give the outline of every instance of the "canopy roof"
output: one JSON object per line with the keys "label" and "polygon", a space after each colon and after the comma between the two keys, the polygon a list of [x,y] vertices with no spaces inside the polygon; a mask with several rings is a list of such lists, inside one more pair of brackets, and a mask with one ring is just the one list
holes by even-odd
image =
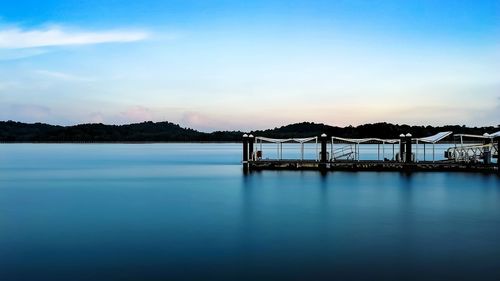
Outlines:
{"label": "canopy roof", "polygon": [[292,142],[303,143],[315,140],[317,139],[317,137],[299,138],[295,138],[279,139],[263,137],[256,137],[256,140],[259,140],[268,142],[277,143]]}
{"label": "canopy roof", "polygon": [[490,134],[489,135],[490,138],[500,137],[500,131],[497,131],[497,132]]}
{"label": "canopy roof", "polygon": [[388,143],[392,144],[393,143],[397,143],[400,141],[396,139],[390,139],[370,138],[360,138],[356,139],[352,138],[344,138],[332,136],[332,140],[337,140],[342,141],[350,143],[355,143],[359,144],[360,143],[373,142]]}
{"label": "canopy roof", "polygon": [[490,134],[480,135],[464,134],[460,134],[454,135],[457,137],[464,137],[477,138],[481,138],[485,139],[490,138],[500,137],[500,131],[497,131],[497,132]]}
{"label": "canopy roof", "polygon": [[444,132],[440,132],[432,136],[422,138],[418,138],[417,140],[423,142],[429,143],[433,143],[433,144],[445,138],[453,133],[452,131],[446,131]]}

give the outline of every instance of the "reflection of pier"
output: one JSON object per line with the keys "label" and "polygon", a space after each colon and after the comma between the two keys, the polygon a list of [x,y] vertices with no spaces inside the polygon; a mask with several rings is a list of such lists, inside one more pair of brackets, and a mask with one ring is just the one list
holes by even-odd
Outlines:
{"label": "reflection of pier", "polygon": [[[462,171],[499,172],[498,150],[500,139],[500,132],[480,136],[476,135],[457,135],[453,136],[452,132],[441,132],[432,136],[419,138],[415,138],[410,134],[401,134],[398,139],[362,138],[352,139],[333,136],[329,138],[324,134],[319,137],[278,139],[248,135],[243,135],[243,165],[245,171],[260,170],[313,170],[374,171]],[[300,156],[295,159],[283,159],[283,145],[287,143],[298,143],[300,147]],[[376,146],[376,159],[363,159],[360,147],[368,145]],[[435,145],[443,142],[453,143],[444,153],[444,159],[436,160]],[[263,143],[276,144],[276,158],[269,158],[264,149]],[[313,147],[315,157],[306,157],[305,150],[306,143]],[[469,144],[464,144],[464,138],[478,140],[479,143]],[[430,150],[432,154],[431,159],[427,160],[426,156]],[[459,137],[459,144],[455,141]]]}

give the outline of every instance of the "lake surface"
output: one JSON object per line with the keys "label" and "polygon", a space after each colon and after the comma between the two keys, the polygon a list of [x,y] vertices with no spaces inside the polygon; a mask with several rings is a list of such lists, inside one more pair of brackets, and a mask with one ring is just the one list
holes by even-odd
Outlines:
{"label": "lake surface", "polygon": [[456,173],[332,172],[323,177],[318,172],[266,171],[243,176],[240,164],[241,144],[0,144],[0,281],[27,280],[33,281],[54,280],[500,280],[500,178],[495,175]]}

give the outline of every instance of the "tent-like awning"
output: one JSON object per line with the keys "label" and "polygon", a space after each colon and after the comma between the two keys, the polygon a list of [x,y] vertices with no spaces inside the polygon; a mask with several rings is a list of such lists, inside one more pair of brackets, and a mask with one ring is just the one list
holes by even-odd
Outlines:
{"label": "tent-like awning", "polygon": [[447,131],[445,132],[440,132],[432,136],[420,138],[417,139],[417,141],[421,142],[430,143],[434,144],[442,140],[447,137],[453,133],[452,131]]}
{"label": "tent-like awning", "polygon": [[418,144],[420,143],[418,142],[424,143],[424,151],[423,155],[424,159],[423,160],[425,161],[426,152],[425,147],[425,143],[429,143],[432,144],[432,162],[435,162],[435,144],[440,141],[454,133],[451,131],[446,131],[444,132],[440,132],[434,135],[428,137],[418,138],[416,140],[416,146],[415,161],[418,162],[418,158],[419,154],[418,152],[419,148]]}
{"label": "tent-like awning", "polygon": [[483,135],[464,134],[456,134],[455,137],[459,137],[461,138],[465,137],[472,138],[477,138],[484,139],[500,137],[500,131],[496,131],[498,132],[492,133],[490,134],[486,133]]}
{"label": "tent-like awning", "polygon": [[275,143],[277,144],[277,153],[278,159],[282,160],[283,154],[283,143],[289,142],[293,142],[300,143],[301,159],[304,160],[304,143],[310,142],[311,141],[315,141],[316,143],[316,149],[315,147],[317,158],[318,156],[318,137],[296,138],[278,139],[274,138],[260,137],[256,137],[255,140],[260,143],[260,150],[262,153],[262,142],[266,142]]}
{"label": "tent-like awning", "polygon": [[464,137],[473,138],[480,138],[482,139],[489,138],[489,137],[482,135],[465,134],[457,134],[453,135],[456,137],[460,137],[460,138]]}
{"label": "tent-like awning", "polygon": [[337,140],[349,143],[355,143],[357,144],[371,142],[386,143],[390,144],[397,143],[400,141],[396,139],[390,139],[370,138],[360,138],[356,139],[352,138],[345,138],[332,136],[332,140]]}
{"label": "tent-like awning", "polygon": [[[381,155],[385,158],[385,152],[386,148],[385,144],[392,144],[393,148],[393,158],[394,156],[394,145],[398,143],[400,139],[392,139],[370,138],[345,138],[332,136],[331,141],[331,154],[333,159],[341,157],[348,155],[353,155],[355,160],[359,161],[360,151],[360,144],[373,143],[377,143],[377,156],[379,160]],[[334,150],[334,141],[336,141],[339,143],[349,143],[348,147],[349,146],[354,146],[354,151],[351,147],[347,149],[344,147],[340,147]],[[380,152],[381,143],[382,145],[382,155]],[[336,155],[340,154],[341,156]]]}
{"label": "tent-like awning", "polygon": [[497,132],[490,134],[488,134],[488,136],[489,138],[493,138],[500,137],[500,131],[497,131]]}
{"label": "tent-like awning", "polygon": [[295,138],[279,139],[263,137],[256,137],[255,139],[257,140],[274,143],[280,143],[291,142],[304,143],[312,141],[317,139],[317,137],[299,138]]}

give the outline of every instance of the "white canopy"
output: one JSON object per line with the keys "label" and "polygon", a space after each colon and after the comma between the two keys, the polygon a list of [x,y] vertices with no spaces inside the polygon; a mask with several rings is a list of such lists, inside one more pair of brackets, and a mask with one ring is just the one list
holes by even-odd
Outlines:
{"label": "white canopy", "polygon": [[488,137],[481,135],[465,134],[456,134],[455,137],[463,137],[478,138],[488,138]]}
{"label": "white canopy", "polygon": [[351,143],[361,143],[372,142],[389,143],[391,144],[400,142],[396,139],[390,139],[370,138],[358,138],[360,139],[344,138],[332,136],[332,140],[337,140],[346,142]]}
{"label": "white canopy", "polygon": [[497,131],[497,132],[490,134],[479,135],[465,134],[460,134],[454,135],[457,137],[461,137],[478,138],[486,139],[491,138],[500,137],[500,131]]}
{"label": "white canopy", "polygon": [[421,138],[416,139],[421,142],[432,143],[434,144],[445,138],[453,133],[454,132],[448,131],[444,132],[440,132],[432,136]]}
{"label": "white canopy", "polygon": [[301,159],[304,160],[304,143],[312,141],[316,141],[316,153],[315,153],[319,158],[318,149],[318,142],[317,144],[318,137],[298,138],[277,139],[273,138],[261,137],[257,137],[255,138],[258,142],[260,139],[260,148],[262,151],[262,143],[263,141],[267,142],[276,143],[278,151],[277,152],[278,158],[276,158],[282,160],[282,155],[283,143],[288,142],[293,142],[300,143],[301,151]]}
{"label": "white canopy", "polygon": [[299,143],[304,143],[318,139],[316,138],[318,137],[299,138],[292,138],[282,139],[278,139],[263,137],[256,137],[256,140],[266,141],[267,142],[278,143],[291,142],[291,141]]}
{"label": "white canopy", "polygon": [[500,137],[500,131],[497,131],[497,132],[490,134],[487,135],[491,138]]}

